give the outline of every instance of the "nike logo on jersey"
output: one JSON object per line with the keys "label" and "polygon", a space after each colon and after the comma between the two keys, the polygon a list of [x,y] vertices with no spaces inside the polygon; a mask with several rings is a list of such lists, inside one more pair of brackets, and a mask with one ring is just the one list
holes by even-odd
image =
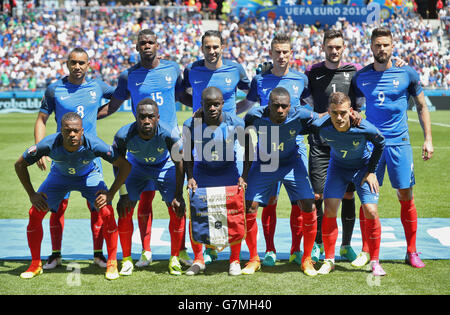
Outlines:
{"label": "nike logo on jersey", "polygon": [[196,81],[195,79],[194,84],[198,84],[204,82],[202,81]]}
{"label": "nike logo on jersey", "polygon": [[325,75],[321,75],[323,76],[316,77],[316,80],[320,80],[321,78],[325,77]]}
{"label": "nike logo on jersey", "polygon": [[363,82],[362,85],[363,86],[369,85],[371,83],[369,82]]}
{"label": "nike logo on jersey", "polygon": [[139,152],[140,151],[137,151],[129,150],[130,153],[135,154]]}
{"label": "nike logo on jersey", "polygon": [[136,86],[139,86],[143,84],[145,82],[139,82],[141,83],[136,82]]}
{"label": "nike logo on jersey", "polygon": [[61,96],[60,99],[63,100],[64,100],[70,97],[70,95],[66,95],[68,96]]}
{"label": "nike logo on jersey", "polygon": [[327,139],[329,138],[324,138],[324,140],[330,142],[334,141],[335,140]]}

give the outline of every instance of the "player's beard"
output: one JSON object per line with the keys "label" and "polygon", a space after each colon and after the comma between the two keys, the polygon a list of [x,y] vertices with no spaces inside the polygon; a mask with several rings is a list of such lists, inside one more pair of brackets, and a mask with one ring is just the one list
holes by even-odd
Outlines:
{"label": "player's beard", "polygon": [[376,55],[375,54],[374,58],[377,62],[381,64],[385,64],[390,60],[391,56],[391,54],[387,53],[380,53]]}

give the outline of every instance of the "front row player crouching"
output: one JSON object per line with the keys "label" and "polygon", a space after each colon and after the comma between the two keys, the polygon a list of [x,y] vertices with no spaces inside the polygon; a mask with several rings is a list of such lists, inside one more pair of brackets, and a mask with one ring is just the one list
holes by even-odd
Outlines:
{"label": "front row player crouching", "polygon": [[246,115],[244,119],[247,128],[251,126],[255,128],[258,151],[258,155],[254,162],[250,157],[254,151],[253,139],[246,134],[246,152],[242,177],[249,186],[245,194],[247,213],[247,230],[246,241],[250,254],[250,261],[242,271],[243,274],[252,274],[260,269],[260,261],[257,250],[257,229],[256,218],[259,205],[268,203],[274,186],[281,182],[285,187],[291,202],[298,205],[302,211],[303,221],[302,226],[304,238],[303,243],[304,252],[301,262],[302,268],[305,274],[311,276],[317,275],[311,257],[317,230],[317,219],[314,201],[314,195],[308,175],[306,165],[298,152],[298,146],[296,140],[297,134],[304,134],[310,127],[312,122],[320,116],[316,113],[303,109],[291,109],[290,94],[284,87],[277,87],[270,92],[268,106],[253,107]]}
{"label": "front row player crouching", "polygon": [[[171,239],[171,256],[169,262],[169,272],[173,275],[181,275],[182,271],[179,259],[180,248],[184,239],[185,223],[185,206],[183,195],[184,174],[182,157],[181,142],[178,132],[172,132],[171,128],[161,122],[157,103],[150,98],[146,98],[137,103],[136,114],[136,122],[124,126],[116,133],[113,146],[123,158],[126,154],[132,165],[132,169],[125,183],[127,193],[121,195],[117,207],[119,218],[119,234],[124,258],[120,275],[131,275],[133,268],[131,257],[131,251],[133,227],[132,218],[134,208],[142,193],[149,183],[153,182],[155,186],[159,191],[168,208],[170,217],[169,226],[169,231]],[[178,158],[172,154],[179,154]]]}
{"label": "front row player crouching", "polygon": [[[132,167],[127,160],[117,154],[114,149],[95,136],[84,135],[81,118],[77,113],[69,112],[64,115],[61,120],[61,131],[46,137],[23,153],[15,164],[16,173],[29,196],[32,206],[29,211],[29,223],[27,227],[27,237],[32,259],[31,266],[19,276],[26,279],[35,277],[43,272],[40,252],[43,235],[42,221],[48,211],[55,212],[66,194],[71,191],[80,191],[84,198],[99,211],[104,223],[103,235],[106,241],[108,254],[107,267],[105,277],[111,281],[119,277],[116,261],[118,233],[111,202],[114,196],[127,177]],[[52,158],[54,163],[46,179],[41,185],[37,192],[33,188],[27,167],[39,161],[44,155]],[[101,157],[118,168],[118,174],[109,190],[103,180],[102,174],[93,161],[97,157]]]}
{"label": "front row player crouching", "polygon": [[[240,176],[236,161],[235,144],[236,140],[242,140],[238,135],[239,128],[244,129],[244,122],[241,118],[223,111],[224,99],[220,89],[210,86],[203,90],[201,99],[202,107],[202,113],[200,118],[190,118],[183,123],[183,144],[186,156],[184,160],[188,182],[186,187],[194,193],[196,188],[239,185],[240,188],[245,188],[245,184]],[[186,271],[186,275],[195,275],[205,270],[205,260],[202,254],[202,244],[194,242],[192,236],[194,226],[190,225],[191,244],[195,257],[193,265]],[[229,275],[235,276],[241,274],[240,258],[241,242],[230,246],[230,258]],[[203,150],[207,147],[214,148],[214,151]],[[228,155],[229,151],[234,154]]]}
{"label": "front row player crouching", "polygon": [[[338,235],[338,229],[336,218],[339,207],[348,185],[353,182],[361,202],[366,220],[366,233],[368,241],[372,272],[376,276],[382,276],[386,274],[379,263],[379,258],[381,227],[377,211],[377,206],[379,195],[379,185],[375,172],[384,148],[385,140],[379,130],[365,119],[361,120],[360,126],[352,127],[350,117],[352,111],[350,98],[342,92],[338,92],[330,94],[329,101],[328,115],[314,122],[312,126],[329,145],[331,149],[330,158],[324,190],[324,200],[325,210],[322,222],[322,239],[324,244],[325,256],[325,262],[317,273],[322,274],[327,274],[334,269],[335,246]],[[370,149],[373,143],[373,150]]]}

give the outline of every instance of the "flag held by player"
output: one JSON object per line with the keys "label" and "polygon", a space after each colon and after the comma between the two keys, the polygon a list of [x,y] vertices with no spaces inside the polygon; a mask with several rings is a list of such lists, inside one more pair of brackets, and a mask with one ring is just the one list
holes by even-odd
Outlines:
{"label": "flag held by player", "polygon": [[224,248],[230,245],[238,243],[245,239],[246,231],[245,215],[244,196],[244,189],[238,189],[238,186],[224,186],[218,187],[197,188],[194,194],[189,189],[190,219],[193,242],[200,243],[220,248]]}

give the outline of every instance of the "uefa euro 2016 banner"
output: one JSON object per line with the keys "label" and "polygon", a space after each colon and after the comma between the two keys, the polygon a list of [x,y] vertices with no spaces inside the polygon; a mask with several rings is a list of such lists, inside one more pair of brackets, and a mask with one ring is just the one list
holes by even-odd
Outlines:
{"label": "uefa euro 2016 banner", "polygon": [[272,5],[271,1],[257,0],[235,0],[233,3],[235,9],[234,13],[242,18],[250,11],[257,17],[262,17],[271,18],[275,20],[282,16],[285,20],[288,16],[295,22],[299,24],[307,24],[312,25],[318,21],[323,25],[325,24],[332,25],[336,23],[339,19],[344,19],[349,22],[373,24],[376,21],[385,20],[389,20],[392,13],[392,9],[384,4],[384,0],[377,0],[366,6],[363,0],[349,0],[347,5],[342,4],[342,0],[329,1],[329,5],[322,5],[322,0],[304,0],[302,5],[296,5],[297,0],[282,0],[280,5]]}

